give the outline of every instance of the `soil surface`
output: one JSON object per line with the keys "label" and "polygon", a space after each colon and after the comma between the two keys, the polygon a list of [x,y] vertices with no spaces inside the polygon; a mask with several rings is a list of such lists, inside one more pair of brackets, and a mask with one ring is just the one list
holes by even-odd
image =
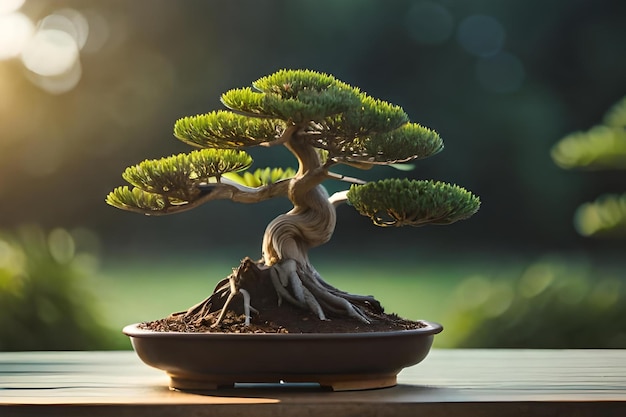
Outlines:
{"label": "soil surface", "polygon": [[184,314],[174,314],[166,318],[144,323],[140,327],[156,331],[242,333],[344,333],[367,332],[378,332],[414,329],[425,327],[423,322],[404,319],[393,314],[382,313],[372,318],[371,323],[367,324],[352,318],[344,317],[332,317],[323,321],[313,314],[287,304],[279,307],[265,308],[257,314],[253,315],[249,326],[244,325],[245,316],[229,311],[222,320],[219,326],[211,327],[212,323],[218,314],[214,314],[202,323],[186,322]]}

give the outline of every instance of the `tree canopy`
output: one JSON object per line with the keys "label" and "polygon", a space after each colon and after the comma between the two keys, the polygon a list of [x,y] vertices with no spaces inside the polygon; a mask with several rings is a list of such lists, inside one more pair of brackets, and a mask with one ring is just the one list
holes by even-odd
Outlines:
{"label": "tree canopy", "polygon": [[[115,207],[152,215],[178,212],[215,198],[229,198],[235,201],[252,202],[287,194],[288,186],[281,183],[295,175],[295,171],[265,168],[252,173],[246,171],[252,164],[252,159],[243,149],[255,146],[272,146],[286,144],[293,136],[318,153],[322,170],[328,171],[334,164],[347,164],[365,169],[377,165],[397,164],[434,155],[443,149],[443,141],[436,132],[410,120],[401,107],[372,97],[330,75],[309,70],[281,70],[252,82],[252,86],[228,91],[221,96],[221,102],[228,108],[179,119],[174,124],[174,136],[183,142],[203,149],[156,160],[147,160],[126,169],[122,177],[132,186],[119,187],[109,194],[106,201]],[[377,225],[412,225],[448,223],[471,216],[479,207],[479,199],[460,187],[431,181],[384,181],[365,186],[357,181],[347,194],[347,199],[361,214],[371,217]],[[243,198],[251,190],[242,187],[256,187],[255,198]],[[384,211],[386,220],[380,218]]]}

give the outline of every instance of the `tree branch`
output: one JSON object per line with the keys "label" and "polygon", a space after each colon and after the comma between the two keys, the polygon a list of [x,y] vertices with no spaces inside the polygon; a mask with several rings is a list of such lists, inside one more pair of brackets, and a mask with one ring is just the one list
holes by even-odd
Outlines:
{"label": "tree branch", "polygon": [[363,185],[367,183],[367,181],[362,180],[358,178],[353,177],[349,177],[344,175],[331,172],[328,172],[327,175],[328,178],[350,183],[354,184]]}
{"label": "tree branch", "polygon": [[256,203],[276,197],[286,196],[288,192],[289,184],[290,179],[284,179],[268,185],[260,187],[249,187],[223,177],[220,182],[199,184],[197,188],[200,192],[199,196],[193,200],[179,204],[171,204],[160,210],[148,211],[133,207],[126,207],[127,210],[151,216],[158,216],[172,214],[187,211],[213,200],[229,200],[239,203]]}
{"label": "tree branch", "polygon": [[336,192],[328,198],[329,203],[330,203],[335,207],[339,206],[341,204],[345,203],[347,200],[347,196],[348,190],[343,190],[345,191]]}
{"label": "tree branch", "polygon": [[205,202],[221,199],[226,199],[240,203],[255,203],[276,197],[282,196],[286,196],[288,191],[290,179],[286,179],[280,180],[274,183],[259,187],[249,187],[224,177],[222,177],[220,182],[214,183],[199,184],[197,187],[204,194],[200,198]]}

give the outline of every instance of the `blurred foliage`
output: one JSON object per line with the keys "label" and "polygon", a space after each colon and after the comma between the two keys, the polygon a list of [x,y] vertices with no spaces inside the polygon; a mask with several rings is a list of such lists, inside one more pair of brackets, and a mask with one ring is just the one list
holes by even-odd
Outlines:
{"label": "blurred foliage", "polygon": [[73,235],[66,230],[58,228],[48,233],[36,226],[20,227],[15,233],[0,232],[0,351],[25,350],[68,350],[101,349],[111,347],[111,330],[102,325],[102,319],[99,315],[95,295],[89,288],[89,278],[98,260],[94,254],[83,251],[79,244],[83,240],[93,240],[93,235],[79,230]]}
{"label": "blurred foliage", "polygon": [[517,277],[493,277],[478,275],[466,278],[456,289],[448,319],[445,321],[448,347],[475,348],[626,348],[626,282],[622,273],[618,271],[609,272],[605,269],[595,268],[590,264],[580,259],[552,257],[536,261],[521,271]]}
{"label": "blurred foliage", "polygon": [[[551,154],[556,164],[565,169],[575,169],[598,170],[607,169],[626,170],[626,97],[624,97],[609,110],[605,115],[603,124],[594,127],[587,131],[570,134],[559,141],[553,148]],[[583,204],[577,209],[574,219],[574,223],[578,232],[585,236],[626,236],[626,193],[621,195],[609,194],[603,195],[593,202]]]}
{"label": "blurred foliage", "polygon": [[611,237],[620,237],[622,238],[626,236],[626,193],[621,195],[611,194],[606,194],[599,197],[594,201],[582,204],[575,212],[574,221],[574,225],[579,233],[586,236]]}

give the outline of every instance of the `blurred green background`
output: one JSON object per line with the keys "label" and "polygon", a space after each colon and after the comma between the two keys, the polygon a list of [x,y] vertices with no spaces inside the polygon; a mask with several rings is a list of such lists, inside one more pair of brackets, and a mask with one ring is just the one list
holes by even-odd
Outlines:
{"label": "blurred green background", "polygon": [[[455,182],[482,197],[481,211],[469,220],[446,227],[379,229],[346,205],[338,209],[338,224],[333,240],[310,255],[325,278],[346,291],[375,294],[389,310],[405,316],[442,322],[447,329],[436,339],[437,346],[576,347],[626,347],[626,325],[621,324],[626,302],[626,239],[591,239],[578,236],[571,223],[575,207],[604,193],[626,191],[623,171],[582,172],[561,170],[550,158],[550,150],[562,136],[597,125],[607,109],[626,94],[626,2],[615,0],[500,1],[247,0],[213,1],[124,0],[92,1],[3,0],[0,9],[0,230],[0,350],[131,348],[119,330],[124,324],[157,318],[200,301],[245,256],[260,257],[261,236],[268,221],[289,207],[286,201],[265,202],[253,207],[221,201],[181,215],[151,218],[116,210],[103,203],[107,193],[122,182],[122,169],[139,161],[191,150],[171,135],[175,119],[220,108],[219,95],[282,68],[305,68],[330,73],[373,96],[402,106],[413,120],[438,131],[445,141],[445,151],[421,162],[406,176]],[[255,166],[295,166],[290,155],[277,149],[254,149]],[[389,167],[350,173],[368,179],[406,174]],[[332,192],[343,185],[327,183]]]}

